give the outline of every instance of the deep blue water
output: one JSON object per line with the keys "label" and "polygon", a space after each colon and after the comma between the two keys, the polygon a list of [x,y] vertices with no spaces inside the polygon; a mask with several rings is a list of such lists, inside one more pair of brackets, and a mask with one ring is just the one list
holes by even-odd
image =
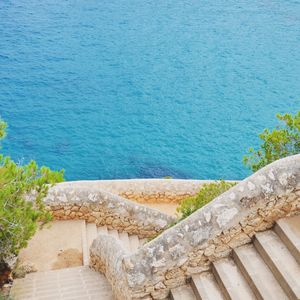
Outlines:
{"label": "deep blue water", "polygon": [[17,160],[26,161],[31,158],[55,168],[65,168],[67,179],[98,179],[171,176],[184,178],[241,179],[249,173],[240,161],[249,146],[258,145],[257,134],[265,128],[277,124],[274,115],[278,112],[295,112],[300,106],[300,1],[268,0],[261,1],[221,0],[207,1],[197,0],[104,0],[100,1],[90,0],[61,1],[47,0],[0,0],[0,114],[9,124],[9,134],[3,145],[3,151]]}

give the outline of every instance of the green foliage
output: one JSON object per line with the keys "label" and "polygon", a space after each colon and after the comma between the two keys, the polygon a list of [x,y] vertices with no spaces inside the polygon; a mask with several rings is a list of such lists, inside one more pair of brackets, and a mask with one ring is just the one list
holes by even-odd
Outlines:
{"label": "green foliage", "polygon": [[248,151],[248,155],[244,156],[243,160],[244,164],[250,168],[254,172],[258,170],[268,164],[274,161],[287,156],[296,154],[300,153],[300,110],[295,115],[287,114],[282,115],[278,114],[276,117],[281,121],[283,121],[283,124],[272,130],[266,129],[260,134],[259,133],[259,138],[263,141],[258,150],[251,148]]}
{"label": "green foliage", "polygon": [[221,194],[225,192],[236,184],[235,182],[226,182],[223,180],[219,180],[221,181],[216,181],[211,183],[203,184],[199,192],[194,196],[189,197],[181,201],[180,205],[176,208],[179,215],[177,219],[166,227],[163,231],[156,234],[147,240],[150,241],[154,239],[158,236],[165,230],[175,225],[190,215],[194,212],[208,203],[214,199]]}
{"label": "green foliage", "polygon": [[237,183],[231,182],[226,182],[223,180],[219,181],[216,181],[212,183],[204,184],[198,193],[194,196],[189,197],[183,200],[182,201],[177,209],[181,216],[181,220],[187,217],[194,212],[208,203],[215,198],[229,189]]}
{"label": "green foliage", "polygon": [[[251,149],[250,147],[248,155],[244,156],[243,161],[245,165],[255,172],[266,165],[281,158],[291,155],[300,154],[300,110],[295,115],[289,114],[277,114],[277,118],[283,123],[279,126],[272,130],[266,129],[258,136],[263,141],[258,150]],[[195,196],[189,197],[183,200],[182,201],[177,209],[180,216],[175,222],[171,224],[168,228],[173,226],[199,209],[221,194],[225,192],[237,183],[227,182],[222,180],[212,183],[204,184],[199,192]]]}
{"label": "green foliage", "polygon": [[[42,226],[49,221],[51,217],[45,208],[42,200],[47,194],[49,187],[57,182],[63,181],[63,170],[59,171],[52,171],[46,167],[39,168],[35,161],[31,161],[25,165],[18,165],[8,157],[0,156],[0,264],[3,259],[13,254],[18,254],[19,250],[27,245],[28,240],[34,235],[39,225]],[[6,125],[0,118],[0,137],[4,137]]]}
{"label": "green foliage", "polygon": [[6,130],[5,132],[7,125],[0,117],[0,139],[4,138],[6,134]]}
{"label": "green foliage", "polygon": [[7,295],[2,295],[1,293],[1,289],[0,292],[0,300],[13,300],[13,298],[11,296]]}

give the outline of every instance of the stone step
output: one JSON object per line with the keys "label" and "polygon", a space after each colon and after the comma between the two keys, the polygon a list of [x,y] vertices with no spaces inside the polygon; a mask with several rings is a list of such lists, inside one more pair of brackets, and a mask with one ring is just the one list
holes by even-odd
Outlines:
{"label": "stone step", "polygon": [[97,236],[97,229],[96,224],[92,223],[86,223],[86,245],[88,253],[88,257],[84,259],[86,260],[85,261],[84,265],[88,265],[89,263],[89,259],[90,257],[89,252],[90,246],[91,246],[93,241]]}
{"label": "stone step", "polygon": [[148,239],[146,238],[142,238],[144,239],[139,239],[139,246],[141,247],[147,243],[148,241]]}
{"label": "stone step", "polygon": [[107,226],[102,226],[97,228],[97,233],[100,234],[106,234],[107,236],[108,232]]}
{"label": "stone step", "polygon": [[203,273],[201,274],[193,275],[191,279],[191,285],[195,294],[197,299],[206,300],[223,300],[225,299],[221,292],[221,291],[214,277],[211,273]]}
{"label": "stone step", "polygon": [[233,257],[235,262],[244,276],[255,295],[258,299],[267,299],[274,300],[281,299],[283,300],[288,298],[270,270],[256,250],[253,245],[247,245],[235,249],[233,252]]}
{"label": "stone step", "polygon": [[220,287],[222,292],[227,299],[238,300],[256,299],[253,293],[239,269],[232,259],[226,259],[228,258],[212,263],[212,270],[215,277]]}
{"label": "stone step", "polygon": [[255,235],[254,244],[257,250],[260,254],[268,266],[271,270],[278,282],[282,287],[290,299],[300,299],[300,267],[293,255],[289,251],[285,245],[274,231],[269,230],[269,231],[262,232]]}
{"label": "stone step", "polygon": [[87,238],[87,230],[85,221],[83,221],[81,228],[82,242],[82,246],[83,264],[84,266],[88,266],[89,264],[89,250]]}
{"label": "stone step", "polygon": [[186,286],[180,286],[182,287],[175,288],[171,290],[170,295],[171,300],[197,300],[197,299],[194,293],[192,288],[188,285],[184,285]]}
{"label": "stone step", "polygon": [[108,232],[108,234],[116,238],[117,239],[119,239],[119,234],[117,230],[113,229],[109,229]]}
{"label": "stone step", "polygon": [[299,265],[300,263],[300,215],[292,217],[291,217],[278,220],[275,225],[274,230],[278,235],[289,250],[295,258],[297,261]]}
{"label": "stone step", "polygon": [[80,267],[49,271],[45,272],[39,272],[28,275],[23,279],[16,279],[13,284],[10,295],[15,300],[25,300],[50,299],[65,300],[78,299],[85,300],[90,299],[113,300],[112,290],[106,278],[101,274],[92,270],[85,266],[84,267]]}
{"label": "stone step", "polygon": [[127,232],[118,232],[117,230],[113,229],[108,229],[107,226],[102,226],[97,228],[97,233],[100,234],[105,234],[110,235],[114,237],[120,241],[124,248],[128,253],[132,253],[134,252],[148,241],[148,239],[139,239],[137,235],[130,235],[129,236]]}
{"label": "stone step", "polygon": [[89,249],[93,241],[97,236],[97,229],[96,224],[92,223],[88,223],[86,224],[87,236],[87,243],[88,249]]}
{"label": "stone step", "polygon": [[132,253],[136,252],[140,245],[139,243],[139,239],[138,236],[134,235],[130,235],[132,236],[129,236],[130,244],[130,248]]}
{"label": "stone step", "polygon": [[130,246],[130,242],[129,237],[127,232],[123,232],[119,233],[119,238],[125,250],[129,253],[131,250]]}

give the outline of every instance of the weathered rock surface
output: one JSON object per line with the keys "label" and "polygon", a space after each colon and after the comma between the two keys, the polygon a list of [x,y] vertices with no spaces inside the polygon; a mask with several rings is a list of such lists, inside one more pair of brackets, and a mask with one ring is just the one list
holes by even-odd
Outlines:
{"label": "weathered rock surface", "polygon": [[96,189],[92,189],[87,187],[69,186],[65,187],[60,184],[50,190],[45,202],[48,208],[52,213],[55,219],[62,220],[78,219],[85,220],[90,223],[94,223],[98,226],[106,225],[110,229],[115,229],[119,231],[124,231],[130,234],[136,234],[141,238],[150,237],[163,229],[174,220],[174,217],[164,214],[157,210],[135,203],[113,194]]}
{"label": "weathered rock surface", "polygon": [[[171,288],[182,285],[194,272],[209,271],[212,262],[228,256],[232,249],[250,242],[254,234],[272,227],[275,221],[283,217],[300,213],[300,155],[296,155],[275,162],[257,172],[211,202],[175,226],[167,230],[155,239],[145,245],[132,255],[126,255],[118,250],[118,245],[111,241],[101,244],[95,241],[91,250],[91,263],[93,267],[105,273],[112,285],[117,297],[121,299],[162,299],[167,296]],[[155,287],[161,287],[158,293]]]}

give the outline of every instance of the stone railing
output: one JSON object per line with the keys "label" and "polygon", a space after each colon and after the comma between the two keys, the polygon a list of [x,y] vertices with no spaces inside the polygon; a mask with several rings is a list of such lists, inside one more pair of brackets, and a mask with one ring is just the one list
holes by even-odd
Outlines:
{"label": "stone railing", "polygon": [[140,203],[178,203],[183,199],[189,196],[195,195],[200,190],[204,183],[214,182],[211,180],[195,180],[173,179],[131,179],[127,180],[104,180],[82,181],[65,182],[61,184],[61,186],[70,187],[87,187],[106,191]]}
{"label": "stone railing", "polygon": [[106,225],[110,229],[115,229],[137,235],[141,238],[150,237],[163,229],[174,220],[174,218],[158,211],[130,201],[116,195],[93,188],[80,186],[69,184],[58,184],[50,189],[48,195],[44,201],[47,207],[52,213],[53,217],[58,220],[83,219],[90,223],[94,223],[98,226]]}
{"label": "stone railing", "polygon": [[277,219],[300,212],[300,155],[296,155],[275,162],[255,173],[212,201],[208,204],[194,213],[186,219],[166,231],[131,255],[127,255],[118,247],[117,243],[111,242],[102,236],[95,240],[91,248],[91,265],[96,269],[105,273],[112,285],[117,299],[164,299],[168,296],[170,289],[185,284],[187,279],[193,274],[209,270],[212,261],[228,256],[233,248],[249,243],[253,235],[257,232],[271,228]]}
{"label": "stone railing", "polygon": [[93,268],[102,273],[103,273],[111,284],[113,289],[113,293],[117,295],[117,299],[130,299],[130,293],[128,289],[127,273],[124,269],[123,265],[123,261],[126,256],[125,250],[118,240],[110,235],[99,234],[97,239],[95,239],[90,250],[90,254],[92,250],[92,252],[90,264]]}

